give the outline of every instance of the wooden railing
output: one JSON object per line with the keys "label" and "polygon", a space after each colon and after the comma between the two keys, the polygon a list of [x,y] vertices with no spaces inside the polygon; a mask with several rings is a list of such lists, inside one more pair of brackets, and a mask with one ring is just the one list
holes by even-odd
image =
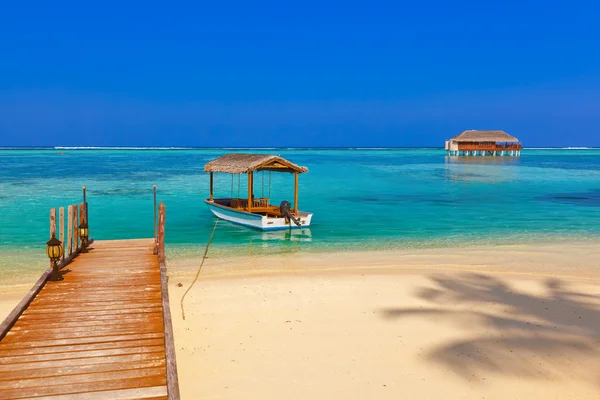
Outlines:
{"label": "wooden railing", "polygon": [[259,198],[253,200],[253,207],[259,207],[257,208],[264,207],[268,207],[269,205],[269,199],[267,198]]}
{"label": "wooden railing", "polygon": [[159,258],[160,263],[164,263],[166,258],[165,255],[165,233],[166,211],[166,207],[163,202],[160,202],[158,209],[158,217],[157,236],[156,241],[157,251]]}
{"label": "wooden railing", "polygon": [[[232,198],[231,201],[231,208],[242,209],[246,209],[248,204],[248,199]],[[269,199],[267,198],[255,198],[252,202],[252,208],[264,208],[269,206]]]}
{"label": "wooden railing", "polygon": [[[64,207],[59,207],[59,237],[57,238],[63,246],[63,251],[62,260],[57,263],[56,268],[51,260],[50,266],[42,275],[25,296],[5,319],[0,325],[0,340],[2,340],[18,319],[52,276],[54,272],[59,271],[71,262],[83,249],[79,241],[79,225],[82,221],[80,217],[84,217],[83,221],[87,222],[88,209],[85,194],[86,190],[84,186],[84,203],[72,205],[68,205],[67,223],[68,227],[67,234],[68,247],[65,250],[64,241],[65,226],[64,215]],[[50,208],[50,238],[57,233],[56,208]],[[88,245],[93,243],[93,239],[88,239]]]}
{"label": "wooden railing", "polygon": [[523,148],[521,143],[501,144],[489,144],[467,143],[458,143],[458,150],[461,151],[508,151],[515,150],[519,151]]}
{"label": "wooden railing", "polygon": [[180,400],[180,395],[178,381],[178,377],[176,359],[176,353],[174,345],[174,336],[170,308],[170,304],[168,292],[168,278],[166,266],[165,236],[166,214],[166,205],[161,201],[158,207],[158,219],[156,229],[157,233],[156,240],[156,246],[159,260],[160,268],[161,292],[162,296],[163,322],[165,350],[168,400]]}
{"label": "wooden railing", "polygon": [[[55,234],[63,246],[62,263],[68,258],[81,250],[83,244],[80,239],[79,226],[83,223],[87,223],[88,219],[88,212],[87,203],[81,203],[78,205],[76,204],[67,206],[67,234],[65,243],[65,232],[64,207],[59,207],[59,217],[58,226],[59,234],[56,235],[57,231],[56,208],[50,208],[50,238]],[[53,266],[53,262],[50,260],[50,266]],[[88,238],[89,236],[89,227],[88,229]]]}

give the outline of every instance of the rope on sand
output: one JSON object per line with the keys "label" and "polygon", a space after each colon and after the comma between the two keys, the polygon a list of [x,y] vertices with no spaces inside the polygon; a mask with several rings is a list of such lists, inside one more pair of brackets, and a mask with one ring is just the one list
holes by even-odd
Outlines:
{"label": "rope on sand", "polygon": [[210,237],[207,243],[203,257],[195,277],[193,281],[183,295],[180,302],[182,317],[183,320],[185,320],[184,301],[187,294],[195,284],[198,278],[205,261],[206,260],[209,247],[213,239],[215,232],[217,226],[220,218],[217,218]]}

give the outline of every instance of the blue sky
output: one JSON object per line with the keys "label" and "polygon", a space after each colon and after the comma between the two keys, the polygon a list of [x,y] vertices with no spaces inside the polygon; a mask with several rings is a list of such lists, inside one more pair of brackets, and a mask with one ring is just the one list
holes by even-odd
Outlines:
{"label": "blue sky", "polygon": [[600,4],[594,1],[550,3],[546,1],[498,2],[466,1],[451,2],[434,0],[427,2],[304,2],[298,3],[214,2],[164,3],[134,2],[60,2],[60,6],[44,2],[14,2],[4,5],[0,17],[0,146],[274,146],[442,146],[445,139],[465,129],[504,129],[530,146],[600,146],[600,26],[597,22]]}

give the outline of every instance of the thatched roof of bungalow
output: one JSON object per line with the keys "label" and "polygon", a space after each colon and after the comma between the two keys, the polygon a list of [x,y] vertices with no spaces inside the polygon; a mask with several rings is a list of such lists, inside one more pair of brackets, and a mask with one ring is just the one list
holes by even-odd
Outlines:
{"label": "thatched roof of bungalow", "polygon": [[232,174],[238,174],[256,171],[271,171],[297,173],[303,173],[308,172],[308,168],[303,166],[299,166],[281,157],[275,155],[255,154],[230,153],[211,161],[205,165],[204,170],[207,172],[222,172]]}
{"label": "thatched roof of bungalow", "polygon": [[467,130],[454,137],[448,140],[458,142],[519,142],[518,139],[501,130]]}

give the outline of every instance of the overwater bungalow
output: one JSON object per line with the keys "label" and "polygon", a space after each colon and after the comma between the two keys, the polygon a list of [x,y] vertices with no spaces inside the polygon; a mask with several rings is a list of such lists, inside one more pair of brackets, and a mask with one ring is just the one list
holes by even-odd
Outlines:
{"label": "overwater bungalow", "polygon": [[445,149],[449,156],[520,156],[522,145],[518,139],[501,130],[466,130],[445,142]]}

